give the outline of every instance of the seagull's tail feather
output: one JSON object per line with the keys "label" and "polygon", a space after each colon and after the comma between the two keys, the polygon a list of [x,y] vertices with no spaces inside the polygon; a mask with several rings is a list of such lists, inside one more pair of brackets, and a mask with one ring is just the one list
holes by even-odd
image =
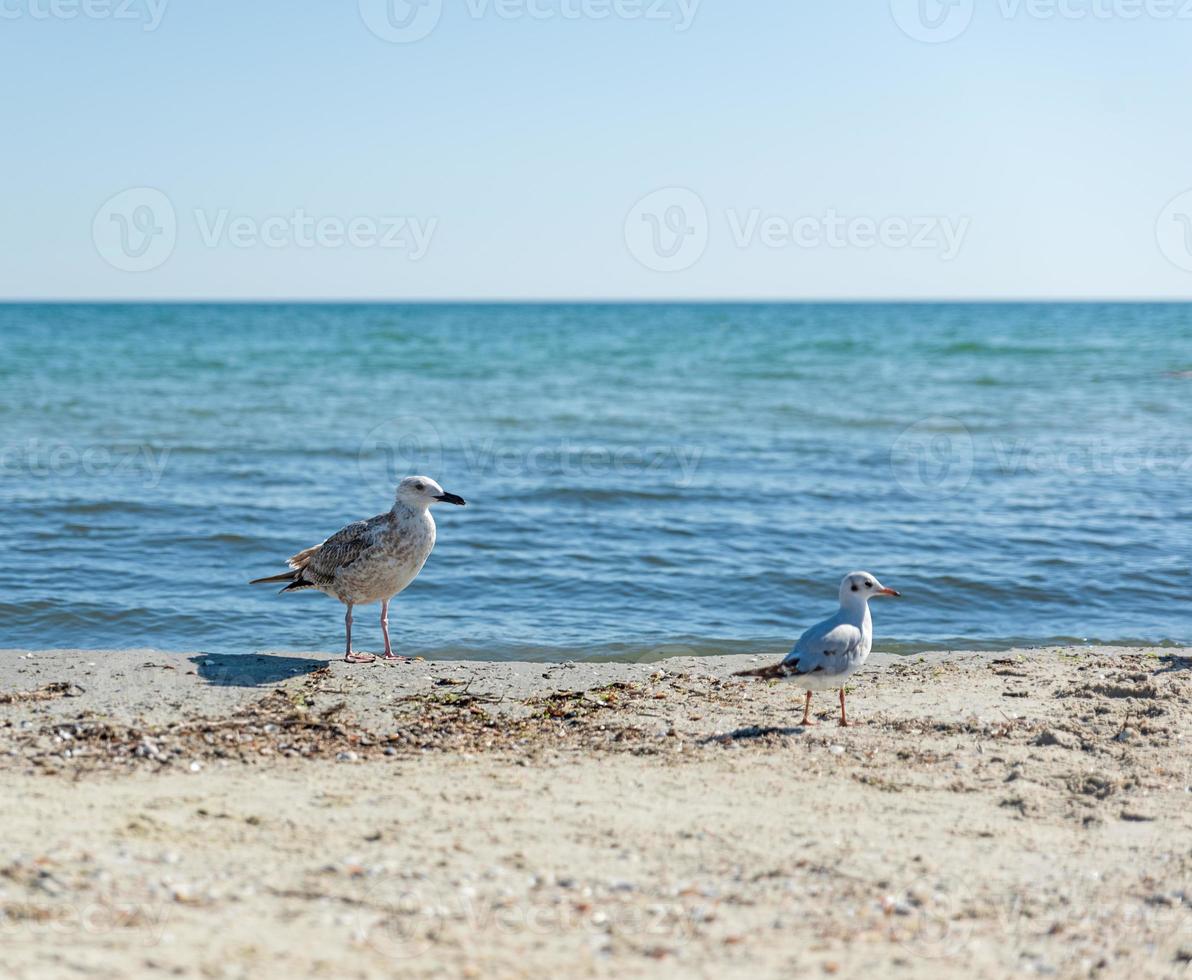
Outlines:
{"label": "seagull's tail feather", "polygon": [[249,584],[279,583],[284,582],[289,583],[279,592],[296,591],[316,587],[312,582],[303,577],[307,566],[323,547],[323,542],[302,551],[287,560],[289,567],[288,571],[277,575],[251,580]]}
{"label": "seagull's tail feather", "polygon": [[262,584],[286,582],[287,584],[278,592],[298,591],[317,587],[313,583],[303,578],[303,569],[296,569],[277,575],[251,580],[249,584]]}
{"label": "seagull's tail feather", "polygon": [[291,570],[284,573],[272,576],[255,579],[250,581],[249,584],[261,584],[285,582],[292,582],[300,572],[297,570]]}
{"label": "seagull's tail feather", "polygon": [[744,677],[750,677],[762,679],[779,679],[794,676],[800,673],[796,665],[780,662],[765,667],[735,672],[733,676]]}

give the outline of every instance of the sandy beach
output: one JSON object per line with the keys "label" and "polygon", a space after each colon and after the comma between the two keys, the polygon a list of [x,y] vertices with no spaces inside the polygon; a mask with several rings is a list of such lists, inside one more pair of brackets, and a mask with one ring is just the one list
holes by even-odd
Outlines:
{"label": "sandy beach", "polygon": [[800,728],[797,689],[729,677],[761,658],[675,659],[646,664],[415,663],[356,667],[316,654],[234,657],[134,651],[0,651],[0,965],[8,978],[88,977],[689,976],[1187,976],[1192,960],[1192,766],[1189,755],[1192,650],[1080,648],[874,658],[850,689],[851,729],[837,728],[833,697],[817,695],[818,727]]}

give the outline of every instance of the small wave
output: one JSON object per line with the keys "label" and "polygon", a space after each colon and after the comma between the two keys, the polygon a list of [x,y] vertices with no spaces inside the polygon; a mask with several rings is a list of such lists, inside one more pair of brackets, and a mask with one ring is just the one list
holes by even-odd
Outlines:
{"label": "small wave", "polygon": [[55,513],[71,515],[95,515],[112,513],[125,515],[136,514],[146,515],[160,512],[165,508],[147,504],[142,501],[118,500],[116,501],[77,501],[65,502],[52,508]]}
{"label": "small wave", "polygon": [[148,618],[153,616],[165,622],[166,613],[143,606],[130,606],[102,605],[55,598],[34,598],[18,603],[0,602],[0,619],[9,622],[36,622],[39,627],[83,627],[101,624],[143,623]]}
{"label": "small wave", "polygon": [[[778,661],[790,651],[790,639],[731,640],[707,638],[690,638],[652,642],[570,646],[497,644],[453,645],[420,648],[418,654],[431,661],[516,662],[541,664],[590,663],[658,664],[679,658],[708,658],[726,656],[750,656]],[[1105,647],[1120,648],[1184,649],[1179,641],[1166,639],[1079,637],[1064,635],[1038,637],[1008,636],[974,639],[965,637],[925,640],[898,639],[875,643],[874,653],[899,657],[910,657],[928,653],[990,653],[1060,647],[1073,648]],[[191,652],[195,647],[183,645],[171,648],[179,652]],[[233,652],[249,654],[263,651],[242,648]]]}
{"label": "small wave", "polygon": [[52,540],[60,538],[61,532],[82,536],[97,537],[111,537],[119,534],[128,528],[118,525],[109,525],[101,527],[73,522],[67,522],[62,525],[60,530],[56,528],[41,529],[35,532],[37,537]]}
{"label": "small wave", "polygon": [[973,341],[960,341],[931,348],[931,353],[945,356],[979,354],[1014,357],[1040,357],[1061,355],[1071,352],[1063,348],[1025,345],[998,344],[985,341],[971,340]]}
{"label": "small wave", "polygon": [[253,535],[248,535],[231,532],[218,532],[211,534],[191,534],[179,536],[173,536],[169,539],[171,544],[179,545],[192,544],[219,544],[242,545],[256,547],[269,546],[274,543],[271,539]]}
{"label": "small wave", "polygon": [[559,500],[576,500],[589,503],[622,502],[629,500],[660,502],[684,499],[686,495],[677,488],[653,490],[638,490],[622,487],[608,489],[575,487],[575,488],[562,487],[551,491],[552,498]]}

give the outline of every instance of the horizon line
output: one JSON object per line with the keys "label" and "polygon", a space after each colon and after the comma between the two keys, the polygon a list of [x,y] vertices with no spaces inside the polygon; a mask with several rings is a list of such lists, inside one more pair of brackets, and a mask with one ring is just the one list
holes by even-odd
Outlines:
{"label": "horizon line", "polygon": [[478,298],[456,299],[438,297],[424,298],[319,298],[306,297],[286,298],[197,298],[111,298],[14,298],[0,297],[0,306],[37,305],[313,305],[403,306],[434,305],[482,306],[487,305],[590,305],[594,306],[669,305],[1049,305],[1192,305],[1192,296],[1183,298],[1123,297],[1025,297],[963,297],[949,298],[867,297],[855,298],[833,297],[737,298],[610,298],[588,297],[564,298]]}

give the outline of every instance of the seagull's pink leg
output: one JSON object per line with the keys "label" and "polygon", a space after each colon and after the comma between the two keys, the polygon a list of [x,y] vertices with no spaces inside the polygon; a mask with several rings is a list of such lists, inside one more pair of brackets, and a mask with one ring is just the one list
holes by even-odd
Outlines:
{"label": "seagull's pink leg", "polygon": [[409,662],[411,658],[403,656],[394,655],[391,648],[388,627],[388,610],[389,600],[383,600],[381,608],[381,627],[385,644],[385,660],[397,662]]}
{"label": "seagull's pink leg", "polygon": [[806,694],[803,718],[800,723],[803,726],[813,726],[817,723],[812,720],[809,713],[812,697],[812,691],[809,689]]}
{"label": "seagull's pink leg", "polygon": [[840,727],[849,727],[849,723],[847,720],[845,708],[845,691],[842,686],[839,693],[840,706],[841,710]]}
{"label": "seagull's pink leg", "polygon": [[369,654],[361,654],[353,653],[351,645],[351,629],[353,620],[352,613],[352,603],[347,603],[347,609],[345,617],[346,641],[345,661],[352,663],[368,663],[373,662],[376,658]]}
{"label": "seagull's pink leg", "polygon": [[381,614],[380,623],[384,641],[384,654],[387,660],[393,657],[388,627],[388,608],[389,600],[384,600],[381,604]]}

